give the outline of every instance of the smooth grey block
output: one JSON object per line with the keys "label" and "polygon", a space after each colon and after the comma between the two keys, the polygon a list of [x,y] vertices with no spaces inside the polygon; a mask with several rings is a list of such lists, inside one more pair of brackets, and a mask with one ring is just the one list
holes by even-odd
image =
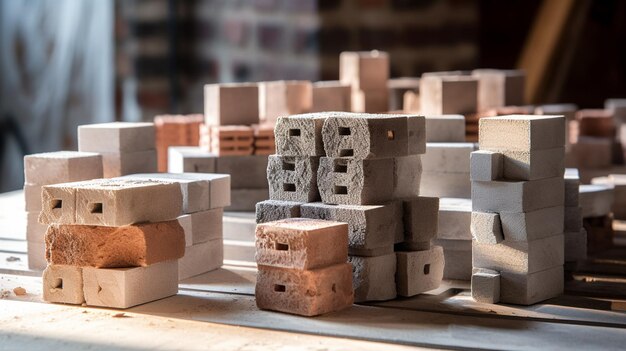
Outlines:
{"label": "smooth grey block", "polygon": [[473,211],[492,212],[527,212],[549,207],[562,206],[564,202],[564,181],[562,177],[555,177],[538,180],[526,181],[493,181],[489,182],[475,181],[472,182],[472,203]]}
{"label": "smooth grey block", "polygon": [[531,241],[557,235],[563,233],[564,227],[563,223],[557,219],[563,218],[564,212],[563,206],[555,206],[534,211],[526,212],[499,212],[500,219],[505,240],[510,241]]}
{"label": "smooth grey block", "polygon": [[231,189],[253,189],[268,188],[266,173],[268,166],[268,156],[264,155],[251,155],[247,156],[221,156],[216,159],[216,173],[231,174]]}
{"label": "smooth grey block", "polygon": [[277,154],[284,156],[325,156],[322,138],[322,129],[326,116],[324,113],[318,113],[312,114],[292,115],[288,117],[282,117],[278,118],[275,128],[275,132],[276,150]]}
{"label": "smooth grey block", "polygon": [[410,199],[402,200],[403,206],[404,236],[402,241],[411,242],[428,242],[437,235],[438,229],[439,198],[433,197],[418,197]]}
{"label": "smooth grey block", "polygon": [[260,202],[264,201],[268,199],[270,195],[268,189],[265,188],[261,189],[231,189],[231,202],[229,206],[224,208],[228,211],[243,211],[250,212],[255,211],[256,204]]}
{"label": "smooth grey block", "polygon": [[491,304],[499,302],[500,296],[500,274],[496,271],[484,269],[479,269],[478,271],[472,274],[471,281],[471,290],[472,298],[476,301],[484,303],[491,303]]}
{"label": "smooth grey block", "polygon": [[467,251],[463,251],[444,249],[445,264],[443,278],[445,279],[469,281],[471,280],[472,270],[472,253],[471,249]]}
{"label": "smooth grey block", "polygon": [[303,203],[299,202],[273,200],[266,200],[256,204],[256,223],[263,223],[275,221],[283,219],[300,217],[300,207]]}
{"label": "smooth grey block", "polygon": [[409,155],[411,156],[397,157],[393,158],[394,163],[393,178],[394,183],[392,196],[394,199],[419,196],[422,170],[421,155]]}
{"label": "smooth grey block", "polygon": [[198,172],[201,173],[216,173],[216,161],[217,157],[216,155],[203,150],[199,147],[177,147],[168,147],[168,172],[173,173]]}
{"label": "smooth grey block", "polygon": [[500,179],[503,177],[504,163],[502,154],[497,152],[482,150],[471,152],[470,161],[470,179],[476,181],[492,181]]}
{"label": "smooth grey block", "polygon": [[472,212],[471,225],[471,232],[475,241],[482,244],[495,244],[500,243],[503,239],[502,226],[500,221],[500,217],[498,213],[482,212]]}
{"label": "smooth grey block", "polygon": [[564,189],[565,195],[564,206],[579,206],[579,195],[580,179],[578,175],[578,169],[573,169],[577,172],[568,171],[571,170],[567,168],[564,176],[565,190]]}
{"label": "smooth grey block", "polygon": [[310,202],[319,200],[318,181],[317,181],[320,158],[316,157],[284,156],[276,155],[270,155],[267,170],[267,179],[270,189],[269,193],[272,200],[277,200],[301,202]]}
{"label": "smooth grey block", "polygon": [[420,195],[425,196],[445,197],[456,198],[465,198],[469,199],[471,196],[471,190],[470,173],[454,173],[426,172],[424,171],[421,176],[420,189]]}
{"label": "smooth grey block", "polygon": [[396,252],[397,259],[396,282],[398,295],[408,297],[438,288],[443,277],[445,261],[442,247],[436,246],[428,250],[418,251],[410,251]]}
{"label": "smooth grey block", "polygon": [[457,198],[450,198],[442,197],[439,202],[438,229],[437,239],[467,240],[471,241],[472,237],[470,229],[471,223],[472,204],[471,199]]}
{"label": "smooth grey block", "polygon": [[530,150],[526,151],[501,149],[499,150],[491,149],[490,151],[498,152],[503,155],[503,178],[509,180],[532,180],[555,177],[562,177],[564,173],[565,155],[565,147],[540,150]]}
{"label": "smooth grey block", "polygon": [[476,150],[476,143],[426,143],[426,153],[422,156],[423,170],[426,172],[453,173],[470,173],[470,156],[472,152]]}
{"label": "smooth grey block", "polygon": [[354,302],[377,301],[389,300],[397,297],[396,283],[395,279],[396,271],[396,253],[391,253],[387,255],[371,257],[349,256],[348,260],[353,266],[353,276],[354,298]]}
{"label": "smooth grey block", "polygon": [[321,198],[324,203],[336,204],[359,205],[379,204],[387,202],[393,198],[394,184],[394,160],[390,158],[383,159],[361,160],[345,157],[341,158],[321,157],[318,173],[318,185]]}
{"label": "smooth grey block", "polygon": [[500,272],[500,302],[505,303],[525,305],[529,305],[561,295],[564,287],[564,272],[563,265],[560,265],[529,274],[523,273]]}
{"label": "smooth grey block", "polygon": [[451,115],[425,116],[426,136],[426,142],[453,142],[458,143],[465,142],[465,117],[462,115],[453,114]]}

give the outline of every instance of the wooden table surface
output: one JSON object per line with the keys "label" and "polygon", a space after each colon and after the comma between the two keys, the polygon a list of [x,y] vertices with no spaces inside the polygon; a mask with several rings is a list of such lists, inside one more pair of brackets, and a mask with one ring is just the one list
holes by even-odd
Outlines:
{"label": "wooden table surface", "polygon": [[[614,247],[606,256],[589,259],[566,285],[566,295],[533,306],[495,305],[477,303],[472,300],[466,282],[445,281],[439,289],[413,298],[400,298],[391,301],[355,305],[346,310],[312,318],[258,310],[254,301],[255,269],[230,266],[180,282],[178,295],[125,310],[123,317],[116,316],[120,310],[49,304],[42,301],[40,272],[27,271],[22,192],[0,194],[0,288],[10,293],[0,300],[0,349],[84,349],[95,350],[115,348],[130,350],[156,349],[161,350],[181,349],[250,350],[266,349],[297,350],[392,350],[410,348],[449,349],[540,349],[625,350],[626,341],[626,245]],[[17,296],[10,291],[18,285],[27,289],[27,296]]]}

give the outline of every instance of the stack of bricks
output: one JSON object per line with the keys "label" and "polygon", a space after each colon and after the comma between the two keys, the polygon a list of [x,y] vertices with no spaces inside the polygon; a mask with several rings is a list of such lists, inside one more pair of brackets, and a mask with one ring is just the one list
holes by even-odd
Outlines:
{"label": "stack of bricks", "polygon": [[101,153],[103,165],[103,178],[110,178],[137,173],[153,173],[157,171],[157,153],[155,147],[155,129],[153,123],[141,123],[116,122],[112,123],[83,125],[78,127],[78,145],[79,151]]}
{"label": "stack of bricks", "polygon": [[352,266],[347,262],[348,254],[348,224],[330,221],[299,218],[292,218],[257,225],[255,242],[258,271],[255,292],[256,303],[259,308],[307,316],[313,316],[344,309],[352,305],[354,300],[354,293],[352,287]]}
{"label": "stack of bricks", "polygon": [[623,163],[623,152],[620,145],[616,142],[616,125],[613,114],[609,110],[599,109],[585,109],[577,111],[574,121],[570,122],[568,131],[571,145],[571,149],[568,155],[567,165],[570,167],[577,167],[583,171],[586,169],[594,169],[609,168],[613,164],[619,164]]}
{"label": "stack of bricks", "polygon": [[389,92],[387,88],[387,81],[389,78],[389,56],[386,52],[376,51],[368,52],[342,52],[340,55],[340,79],[341,83],[351,86],[351,107],[353,112],[361,112],[374,113],[387,112],[389,109]]}
{"label": "stack of bricks", "polygon": [[174,174],[170,173],[155,173],[153,174],[137,174],[126,176],[119,179],[143,181],[174,182],[180,185],[182,196],[182,214],[177,217],[177,221],[184,230],[185,244],[184,256],[178,260],[178,276],[180,280],[215,270],[222,265],[224,256],[223,233],[223,218],[224,208],[230,205],[230,176],[223,174],[189,173]]}
{"label": "stack of bricks", "polygon": [[333,112],[293,116],[279,119],[276,127],[277,155],[271,156],[268,168],[268,180],[270,187],[270,200],[257,204],[257,222],[262,223],[292,217],[300,217],[348,222],[349,261],[353,264],[353,280],[356,302],[394,299],[397,295],[410,296],[436,288],[442,279],[444,264],[442,248],[430,246],[430,241],[437,233],[438,198],[418,197],[421,168],[420,154],[425,150],[424,117],[397,115],[375,115]]}
{"label": "stack of bricks", "polygon": [[471,230],[473,237],[473,254],[472,297],[478,301],[492,303],[498,302],[528,305],[559,295],[563,292],[564,270],[564,196],[565,192],[564,171],[565,120],[563,116],[530,116],[526,115],[485,118],[480,120],[480,150],[471,154],[472,208]]}
{"label": "stack of bricks", "polygon": [[24,174],[25,182],[24,186],[25,206],[27,219],[26,232],[28,255],[28,265],[30,270],[42,270],[46,268],[45,253],[45,232],[47,227],[39,223],[38,220],[42,207],[41,195],[43,186],[52,184],[88,180],[102,178],[102,157],[98,154],[94,153],[70,151],[61,151],[28,155],[24,157]]}
{"label": "stack of bricks", "polygon": [[200,129],[200,144],[201,148],[218,156],[245,156],[254,154],[255,148],[254,132],[252,126],[212,126],[202,125]]}
{"label": "stack of bricks", "polygon": [[158,164],[158,172],[167,172],[167,166],[168,148],[171,146],[199,146],[200,126],[204,120],[203,114],[193,114],[191,115],[159,115],[154,118],[154,123],[156,131],[156,145]]}
{"label": "stack of bricks", "polygon": [[254,155],[269,155],[274,154],[276,149],[275,146],[274,128],[273,125],[261,124],[257,124],[252,126],[253,130],[254,144]]}
{"label": "stack of bricks", "polygon": [[576,270],[578,262],[586,259],[587,253],[587,233],[583,226],[583,216],[582,209],[579,202],[579,194],[580,180],[578,170],[574,168],[566,168],[564,176],[564,183],[565,185],[564,192],[564,269],[568,272],[572,272]]}
{"label": "stack of bricks", "polygon": [[43,297],[44,301],[115,308],[126,308],[174,295],[178,292],[178,259],[184,256],[185,248],[185,232],[176,219],[181,214],[183,201],[181,189],[178,183],[128,179],[99,179],[90,181],[56,184],[43,187],[40,222],[49,225],[45,235],[47,267],[43,275]]}

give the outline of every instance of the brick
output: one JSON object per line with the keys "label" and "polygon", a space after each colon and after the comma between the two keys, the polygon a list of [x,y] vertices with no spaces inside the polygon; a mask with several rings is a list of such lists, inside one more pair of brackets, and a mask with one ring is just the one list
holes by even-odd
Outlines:
{"label": "brick", "polygon": [[441,75],[425,76],[423,75],[420,81],[420,103],[421,113],[428,115],[459,114],[473,113],[477,111],[477,95],[478,83],[476,79],[468,76],[451,76]]}
{"label": "brick", "polygon": [[351,111],[351,87],[347,84],[343,84],[339,81],[321,81],[319,82],[314,82],[312,86],[312,105],[311,112],[336,111]]}
{"label": "brick", "polygon": [[112,178],[130,174],[141,173],[153,173],[157,172],[157,155],[156,150],[146,150],[142,151],[117,153],[102,153],[103,169],[103,178]]}
{"label": "brick", "polygon": [[494,181],[488,182],[476,181],[472,181],[471,196],[473,203],[473,211],[494,212],[527,212],[549,207],[562,206],[564,201],[564,181],[562,177],[556,177],[538,180],[526,181]]}
{"label": "brick", "polygon": [[231,189],[249,189],[268,188],[266,173],[268,166],[268,156],[228,156],[216,158],[216,173],[231,175]]}
{"label": "brick", "polygon": [[259,103],[260,121],[268,123],[275,123],[278,117],[304,113],[310,112],[312,105],[312,86],[310,81],[273,81],[271,82],[263,82],[259,83]]}
{"label": "brick", "polygon": [[424,172],[457,173],[470,173],[470,156],[473,151],[477,149],[475,143],[427,143],[426,148],[426,152],[422,159],[422,164]]}
{"label": "brick", "polygon": [[144,266],[163,261],[177,259],[183,256],[185,244],[184,231],[177,221],[164,222],[117,227],[89,226],[77,225],[50,225],[46,233],[46,260],[52,264],[63,264],[80,266],[107,267],[121,267]]}
{"label": "brick", "polygon": [[216,162],[217,156],[198,147],[170,147],[168,150],[168,171],[171,173],[197,172],[204,173],[216,173]]}
{"label": "brick", "polygon": [[404,235],[401,241],[408,242],[428,242],[436,236],[438,231],[439,198],[435,197],[417,197],[410,199],[406,199],[402,201],[403,205],[403,213]]}
{"label": "brick", "polygon": [[273,200],[266,200],[256,204],[256,223],[263,223],[275,221],[290,218],[295,218],[300,217],[300,210],[301,202]]}
{"label": "brick", "polygon": [[354,293],[354,302],[377,301],[381,301],[394,299],[397,295],[397,291],[395,279],[397,264],[396,253],[391,253],[387,255],[370,257],[353,256],[349,256],[349,261],[352,265],[352,274]]}
{"label": "brick", "polygon": [[103,268],[83,267],[83,288],[87,305],[93,306],[124,309],[178,294],[178,265],[176,260],[171,260],[144,267],[122,268]]}
{"label": "brick", "polygon": [[324,146],[322,140],[322,128],[326,118],[324,114],[320,113],[318,114],[310,114],[294,115],[287,117],[279,117],[276,123],[275,131],[276,141],[276,149],[278,154],[284,156],[324,156]]}
{"label": "brick", "polygon": [[[188,221],[190,225],[191,235],[191,244],[193,245],[202,243],[216,239],[221,239],[223,236],[223,209],[218,208],[215,209],[197,212],[190,214],[184,215],[189,217]],[[182,217],[178,217],[179,224]],[[186,243],[187,241],[187,235],[186,237]]]}
{"label": "brick", "polygon": [[402,206],[400,202],[395,202],[384,205],[366,206],[332,205],[320,203],[310,203],[302,204],[300,210],[302,217],[329,220],[348,223],[348,237],[350,249],[374,249],[382,247],[389,247],[393,245],[396,237],[402,236],[403,231],[402,216]]}
{"label": "brick", "polygon": [[448,115],[430,115],[425,117],[426,137],[426,142],[465,142],[465,119],[463,115],[453,114]]}
{"label": "brick", "polygon": [[38,271],[40,272],[46,269],[47,263],[45,257],[45,243],[31,242],[27,242],[28,269],[32,271]]}
{"label": "brick", "polygon": [[469,171],[461,173],[454,173],[432,172],[423,171],[421,176],[420,187],[420,195],[423,196],[446,197],[457,198],[471,198],[471,188],[470,175]]}
{"label": "brick", "polygon": [[525,72],[518,70],[506,70],[484,69],[472,70],[472,76],[478,79],[478,111],[484,111],[490,108],[506,106],[515,106],[524,105]]}
{"label": "brick", "polygon": [[178,260],[178,280],[182,280],[208,272],[218,269],[222,266],[224,258],[224,246],[223,239],[219,238],[220,239],[213,239],[206,242],[193,245],[186,247],[184,256]]}
{"label": "brick", "polygon": [[207,129],[201,131],[202,135],[200,146],[204,149],[219,156],[243,156],[252,154],[254,145],[254,133],[252,127],[248,126],[212,126]]}
{"label": "brick", "polygon": [[232,189],[231,194],[232,200],[229,206],[226,207],[225,210],[230,211],[239,211],[254,212],[257,203],[265,201],[269,198],[269,189],[266,188],[262,189]]}
{"label": "brick", "polygon": [[367,52],[342,52],[340,55],[340,80],[343,84],[347,84],[351,86],[353,90],[362,90],[386,88],[387,81],[389,78],[389,55],[385,52],[375,50]]}
{"label": "brick", "polygon": [[82,125],[78,127],[78,147],[79,151],[105,153],[130,153],[155,149],[155,129],[153,123],[112,122],[114,123],[109,123]]}
{"label": "brick", "polygon": [[481,244],[498,244],[504,240],[502,225],[500,221],[500,216],[498,213],[478,212],[472,212],[471,223],[471,232],[474,240]]}
{"label": "brick", "polygon": [[44,185],[102,178],[103,173],[102,164],[102,156],[91,152],[61,151],[55,152],[26,155],[24,158],[24,169],[25,183],[31,185]]}
{"label": "brick", "polygon": [[208,84],[204,86],[204,105],[205,123],[210,126],[241,125],[250,125],[259,123],[259,89],[256,83],[230,83],[228,84]]}
{"label": "brick", "polygon": [[304,202],[311,202],[319,199],[317,176],[319,161],[319,157],[306,157],[288,156],[270,155],[267,168],[267,179],[270,189],[269,195],[271,199],[276,200]]}
{"label": "brick", "polygon": [[569,232],[578,232],[583,225],[582,209],[577,206],[573,207],[564,207],[564,231]]}
{"label": "brick", "polygon": [[257,225],[256,232],[256,260],[258,265],[288,268],[309,270],[346,262],[348,254],[348,225],[344,223],[313,219],[301,218],[291,218]]}
{"label": "brick", "polygon": [[502,179],[504,172],[504,159],[503,154],[496,152],[484,150],[479,150],[471,152],[470,161],[470,179],[476,181],[492,181]]}
{"label": "brick", "polygon": [[565,143],[565,120],[563,116],[510,115],[497,117],[481,118],[479,121],[479,137],[481,150],[493,150],[524,151],[560,148],[564,147]]}
{"label": "brick", "polygon": [[143,180],[118,179],[106,181],[76,184],[76,224],[114,226],[120,226],[143,222],[157,222],[175,219],[182,213],[182,194],[178,183]]}
{"label": "brick", "polygon": [[616,128],[613,114],[609,110],[599,109],[584,109],[576,112],[576,120],[578,121],[579,135],[583,136],[615,138]]}
{"label": "brick", "polygon": [[359,90],[357,91],[353,91],[351,95],[351,108],[353,112],[368,113],[381,113],[389,111],[389,96],[387,90]]}
{"label": "brick", "polygon": [[563,233],[564,229],[563,223],[557,219],[564,217],[564,206],[555,206],[528,212],[500,212],[499,216],[504,237],[508,241],[531,241],[549,237]]}
{"label": "brick", "polygon": [[48,302],[59,303],[74,304],[79,305],[85,302],[83,290],[83,276],[81,267],[68,265],[56,265],[48,265],[44,271],[42,276],[43,286],[42,290],[43,294],[43,300]]}
{"label": "brick", "polygon": [[42,207],[42,186],[29,184],[24,184],[23,190],[24,194],[25,206],[25,211],[36,212],[41,211]]}
{"label": "brick", "polygon": [[442,280],[445,263],[443,249],[436,245],[429,250],[421,251],[412,251],[396,252],[397,260],[396,282],[398,295],[408,297],[438,288]]}
{"label": "brick", "polygon": [[580,228],[580,230],[576,232],[565,232],[564,237],[564,261],[567,262],[577,261],[581,260],[585,260],[587,256],[587,233],[584,228]]}
{"label": "brick", "polygon": [[471,224],[471,214],[472,210],[471,199],[453,198],[440,198],[439,204],[438,223],[438,231],[437,238],[440,239],[465,240],[472,240],[470,228]]}
{"label": "brick", "polygon": [[85,185],[104,181],[102,180],[94,180],[92,181],[65,183],[43,186],[41,195],[42,207],[39,218],[39,222],[43,224],[76,224],[76,187],[80,185]]}
{"label": "brick", "polygon": [[474,300],[478,302],[494,304],[499,302],[500,296],[500,273],[492,270],[481,269],[471,275],[471,293]]}
{"label": "brick", "polygon": [[522,273],[526,274],[541,271],[556,266],[562,266],[564,261],[564,239],[563,234],[557,235],[527,242],[510,242],[506,240],[498,244],[481,244],[475,241],[472,244],[473,267],[492,269],[502,272]]}
{"label": "brick", "polygon": [[352,286],[351,266],[347,263],[343,263],[314,270],[298,270],[263,266],[259,267],[255,292],[255,298],[258,309],[271,310],[306,316],[313,316],[344,309],[352,305],[354,298]]}
{"label": "brick", "polygon": [[564,279],[563,265],[553,267],[540,271],[529,274],[508,272],[500,272],[500,302],[504,303],[524,305],[531,305],[547,299],[561,295],[563,293]]}
{"label": "brick", "polygon": [[317,183],[323,203],[355,205],[376,204],[387,202],[393,198],[394,186],[394,159],[357,160],[345,157],[339,158],[321,157]]}

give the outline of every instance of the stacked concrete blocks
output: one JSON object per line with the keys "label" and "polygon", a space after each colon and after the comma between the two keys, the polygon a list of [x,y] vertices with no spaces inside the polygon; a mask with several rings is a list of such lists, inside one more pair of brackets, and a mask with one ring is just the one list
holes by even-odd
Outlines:
{"label": "stacked concrete blocks", "polygon": [[[513,115],[480,119],[480,150],[471,154],[472,204],[471,230],[473,238],[473,258],[472,295],[477,300],[490,303],[499,302],[529,305],[559,295],[563,290],[565,187],[563,162],[564,152],[565,118],[561,116]],[[555,154],[544,158],[546,153]],[[499,296],[494,295],[499,287]]]}
{"label": "stacked concrete blocks", "polygon": [[390,65],[389,56],[386,52],[376,51],[371,51],[367,52],[342,52],[340,55],[340,79],[341,83],[351,86],[351,107],[353,112],[381,113],[389,110],[389,92],[387,88],[387,82],[389,78]]}

